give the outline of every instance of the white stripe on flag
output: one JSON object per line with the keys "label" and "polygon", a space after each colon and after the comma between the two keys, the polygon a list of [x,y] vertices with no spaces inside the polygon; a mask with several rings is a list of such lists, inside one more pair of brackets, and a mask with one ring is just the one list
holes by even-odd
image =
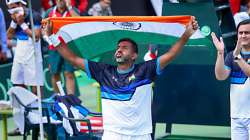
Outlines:
{"label": "white stripe on flag", "polygon": [[[137,30],[133,29],[126,29],[118,24],[114,24],[113,22],[83,22],[79,23],[69,24],[64,26],[59,30],[58,34],[61,35],[66,43],[70,42],[72,40],[78,39],[78,38],[89,35],[106,31],[119,30],[127,30],[131,31],[140,32],[154,33],[172,36],[176,37],[180,37],[183,33],[185,30],[185,26],[179,23],[169,23],[149,22],[131,22],[131,24],[135,24],[135,27],[140,26]],[[204,38],[204,37],[199,30],[192,35],[190,39],[195,39]]]}

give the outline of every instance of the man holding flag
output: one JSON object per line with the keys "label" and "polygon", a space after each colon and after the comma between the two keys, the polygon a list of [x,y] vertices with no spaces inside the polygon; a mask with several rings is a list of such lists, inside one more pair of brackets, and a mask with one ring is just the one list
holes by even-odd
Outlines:
{"label": "man holding flag", "polygon": [[154,80],[156,76],[160,74],[163,69],[180,53],[185,44],[191,36],[198,28],[198,24],[194,17],[191,17],[191,19],[187,26],[185,31],[177,42],[173,45],[169,51],[156,59],[137,64],[134,63],[138,55],[137,43],[133,40],[129,38],[123,38],[118,41],[116,51],[114,55],[115,61],[117,62],[117,66],[91,61],[77,56],[70,51],[66,46],[67,46],[57,35],[51,34],[51,24],[44,25],[43,33],[47,35],[52,44],[62,56],[74,65],[85,71],[90,78],[93,78],[100,83],[102,95],[102,108],[104,128],[104,132],[102,140],[151,140],[152,127],[151,110],[151,98],[152,89],[151,84]]}

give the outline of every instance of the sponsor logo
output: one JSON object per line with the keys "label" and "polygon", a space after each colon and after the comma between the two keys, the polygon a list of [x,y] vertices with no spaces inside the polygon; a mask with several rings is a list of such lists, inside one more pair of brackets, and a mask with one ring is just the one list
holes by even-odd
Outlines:
{"label": "sponsor logo", "polygon": [[130,30],[139,30],[141,27],[141,23],[131,22],[113,22],[113,26],[114,25],[120,28]]}
{"label": "sponsor logo", "polygon": [[116,79],[113,75],[112,78],[116,83],[118,81],[117,78]]}
{"label": "sponsor logo", "polygon": [[130,82],[136,79],[135,75],[134,74],[129,77],[129,82]]}

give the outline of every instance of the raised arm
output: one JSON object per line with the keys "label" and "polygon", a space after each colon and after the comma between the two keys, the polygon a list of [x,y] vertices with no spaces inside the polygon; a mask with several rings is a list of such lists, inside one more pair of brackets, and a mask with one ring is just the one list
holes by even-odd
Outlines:
{"label": "raised arm", "polygon": [[230,71],[231,70],[225,69],[224,52],[224,43],[222,39],[222,38],[221,36],[219,41],[215,34],[216,33],[211,33],[212,39],[215,46],[217,50],[217,57],[215,67],[215,75],[217,80],[223,80],[227,79],[230,73]]}
{"label": "raised arm", "polygon": [[[42,26],[42,33],[45,39],[50,45],[54,45],[54,47],[56,47],[58,52],[67,60],[73,65],[80,68],[85,71],[84,60],[84,59],[79,57],[72,52],[67,46],[67,44],[63,43],[60,42],[56,36],[51,35],[52,33],[52,26],[50,22],[48,20],[48,23]],[[48,38],[49,35],[51,39]],[[52,39],[52,43],[51,41]]]}
{"label": "raised arm", "polygon": [[170,50],[161,56],[160,57],[160,68],[162,69],[169,63],[180,53],[183,48],[185,44],[193,33],[198,29],[198,24],[196,20],[195,21],[195,17],[191,17],[191,20],[187,26],[186,30],[185,31],[178,41],[173,45],[172,46]]}
{"label": "raised arm", "polygon": [[67,60],[73,65],[85,71],[84,60],[83,58],[79,57],[72,52],[67,46],[67,44],[63,43],[61,43],[57,48],[57,50],[63,57],[64,58]]}

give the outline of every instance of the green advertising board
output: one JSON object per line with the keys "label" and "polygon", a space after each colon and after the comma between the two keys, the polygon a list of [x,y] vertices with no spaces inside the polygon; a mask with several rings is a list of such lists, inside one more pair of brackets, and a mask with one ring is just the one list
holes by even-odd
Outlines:
{"label": "green advertising board", "polygon": [[[202,44],[195,46],[185,46],[185,48],[175,61],[166,67],[161,76],[158,77],[155,82],[153,102],[153,122],[169,123],[170,124],[174,123],[185,124],[212,125],[217,125],[228,126],[230,123],[230,114],[229,93],[230,85],[229,81],[220,81],[216,80],[214,72],[214,66],[216,59],[216,50],[212,43],[210,44]],[[211,40],[210,34],[213,30],[218,36],[220,31],[218,19],[212,2],[194,3],[178,3],[180,4],[164,2],[163,7],[163,15],[167,16],[172,15],[191,15],[195,16],[199,24],[201,32],[203,32],[205,36]]]}

